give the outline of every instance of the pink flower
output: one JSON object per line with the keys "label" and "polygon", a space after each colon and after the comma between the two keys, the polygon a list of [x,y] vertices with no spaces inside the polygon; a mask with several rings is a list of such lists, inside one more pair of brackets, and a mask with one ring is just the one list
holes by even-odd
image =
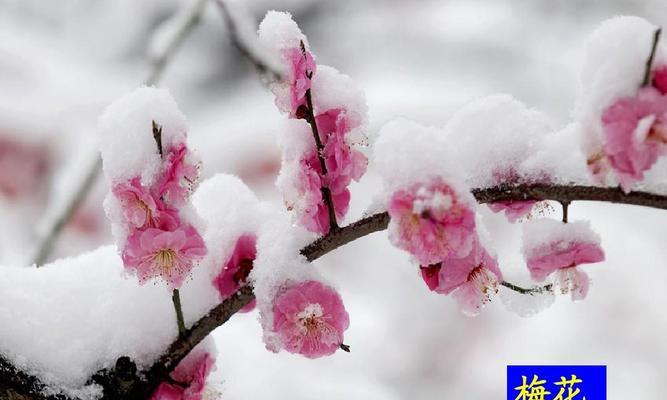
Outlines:
{"label": "pink flower", "polygon": [[391,242],[396,246],[407,251],[414,256],[421,265],[435,264],[451,256],[462,257],[469,253],[473,242],[475,226],[475,217],[472,209],[450,185],[440,179],[436,179],[426,184],[418,183],[406,188],[398,190],[391,196],[388,205],[388,212],[390,216],[389,235]]}
{"label": "pink flower", "polygon": [[[315,150],[314,149],[303,157],[299,163],[298,170],[293,183],[297,198],[295,204],[288,204],[288,208],[296,211],[299,224],[311,232],[321,234],[326,234],[330,230],[329,212],[324,200],[322,192],[323,180],[321,176],[321,166]],[[332,193],[332,200],[335,214],[338,219],[343,218],[347,211],[349,206],[350,194],[346,187],[343,190],[336,193]]]}
{"label": "pink flower", "polygon": [[188,149],[185,143],[178,143],[166,151],[164,157],[164,171],[162,177],[157,186],[159,197],[176,207],[182,206],[186,201],[189,195],[192,191],[199,175],[199,167],[197,162],[193,161]]}
{"label": "pink flower", "polygon": [[[222,298],[225,299],[231,296],[242,286],[246,283],[247,278],[253,267],[253,262],[256,256],[256,236],[252,234],[243,234],[237,240],[233,251],[222,270],[216,277],[213,283],[218,290]],[[255,308],[255,300],[241,309],[241,312],[248,312]]]}
{"label": "pink flower", "polygon": [[[293,118],[303,118],[303,107],[306,107],[306,93],[311,87],[311,79],[316,70],[316,64],[312,55],[309,50],[298,48],[288,48],[283,51],[283,61],[287,64],[289,95],[289,102],[287,102],[280,98],[280,94],[276,93],[276,104],[283,112],[287,112]],[[284,106],[289,104],[289,108]]]}
{"label": "pink flower", "polygon": [[652,83],[655,88],[660,91],[661,94],[667,94],[667,64],[658,68],[653,71],[653,79]]}
{"label": "pink flower", "polygon": [[137,228],[148,227],[157,227],[159,224],[157,220],[158,208],[156,201],[149,192],[141,183],[141,177],[136,177],[127,181],[117,184],[112,187],[112,192],[119,201],[123,209],[123,215],[130,225]]}
{"label": "pink flower", "polygon": [[354,129],[360,125],[361,117],[355,113],[351,114],[343,109],[338,108],[329,110],[316,116],[316,120],[320,136],[324,145],[323,154],[327,171],[325,178],[325,183],[332,193],[339,193],[347,189],[352,180],[358,181],[366,171],[368,160],[363,153],[351,147],[346,136]]}
{"label": "pink flower", "polygon": [[306,281],[290,287],[279,294],[273,302],[273,329],[278,335],[285,349],[290,352],[301,354],[309,358],[316,358],[334,353],[343,342],[343,332],[349,327],[349,317],[337,292],[330,287],[316,281]]}
{"label": "pink flower", "polygon": [[454,255],[449,256],[440,263],[421,268],[422,275],[430,290],[447,295],[451,293],[457,300],[462,311],[467,315],[473,316],[478,314],[486,303],[490,302],[492,293],[497,293],[499,283],[502,279],[502,275],[495,258],[491,257],[484,247],[480,243],[475,237],[472,250],[465,257],[458,257]]}
{"label": "pink flower", "polygon": [[633,183],[643,179],[645,171],[651,168],[659,156],[667,153],[667,98],[654,88],[650,87],[640,89],[636,97],[622,97],[604,111],[602,118],[604,128],[605,146],[605,151],[611,166],[618,178],[622,188],[626,191],[630,189]]}
{"label": "pink flower", "polygon": [[[524,250],[527,266],[533,279],[542,282],[552,273],[557,272],[557,280],[563,293],[571,292],[574,300],[583,299],[587,294],[589,283],[587,275],[576,267],[580,264],[604,262],[605,257],[604,252],[599,243],[599,238],[588,226],[580,222],[564,224],[553,220],[552,232],[548,232],[548,236],[538,238],[536,243],[529,243]],[[526,227],[527,229],[524,233],[524,241],[529,240],[534,240],[537,235],[528,230],[531,227]],[[525,237],[531,235],[531,239]]]}
{"label": "pink flower", "polygon": [[190,225],[172,231],[150,228],[134,231],[129,237],[122,253],[125,268],[135,271],[140,283],[144,283],[152,278],[161,277],[167,282],[172,289],[180,287],[185,278],[198,260],[206,254],[206,248],[203,240],[197,231]]}
{"label": "pink flower", "polygon": [[207,352],[192,359],[189,356],[182,360],[170,376],[175,383],[162,382],[151,397],[151,400],[202,400],[202,396],[204,391],[206,380],[213,367],[214,361],[213,357]]}
{"label": "pink flower", "polygon": [[524,217],[528,215],[532,210],[537,201],[533,200],[529,200],[525,201],[501,201],[488,204],[488,207],[495,213],[504,212],[509,222],[514,223],[519,219]]}

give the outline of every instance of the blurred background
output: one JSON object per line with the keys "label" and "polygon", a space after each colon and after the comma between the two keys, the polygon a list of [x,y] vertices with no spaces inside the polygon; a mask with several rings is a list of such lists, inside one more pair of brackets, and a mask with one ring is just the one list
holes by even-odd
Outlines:
{"label": "blurred background", "polygon": [[[211,382],[224,399],[492,399],[505,397],[505,369],[508,364],[608,364],[609,399],[663,398],[662,381],[667,354],[667,316],[662,307],[667,300],[667,212],[630,206],[574,203],[570,219],[589,219],[602,237],[609,261],[586,268],[594,282],[587,300],[575,305],[565,296],[549,307],[549,298],[518,299],[505,292],[492,304],[476,319],[461,315],[454,300],[428,291],[407,255],[389,246],[385,232],[366,237],[319,260],[318,267],[338,285],[351,316],[351,326],[345,337],[353,352],[316,360],[265,351],[255,313],[237,316],[215,332],[220,356]],[[576,0],[387,0],[383,1],[241,0],[232,2],[258,24],[268,9],[289,11],[307,36],[320,63],[328,64],[351,76],[366,93],[369,108],[371,141],[381,125],[398,115],[441,127],[458,107],[482,95],[505,92],[547,113],[559,128],[568,122],[577,91],[577,74],[585,38],[603,19],[622,14],[638,15],[664,27],[667,20],[666,1]],[[96,120],[105,106],[145,81],[172,25],[193,1],[161,0],[66,0],[55,2],[32,0],[0,0],[0,264],[30,264],[36,243],[96,158]],[[263,199],[279,204],[280,198],[273,184],[281,162],[276,139],[282,118],[273,104],[273,98],[250,63],[232,46],[226,24],[215,4],[205,4],[201,19],[167,66],[158,86],[168,87],[190,121],[190,141],[203,160],[203,178],[222,171],[240,176]],[[101,178],[65,229],[50,258],[74,255],[112,241],[102,205],[106,188]],[[528,283],[520,252],[520,228],[484,210],[484,220],[496,241],[501,267],[508,278],[518,283]],[[361,184],[355,184],[348,222],[361,216],[381,186],[371,167]],[[516,315],[544,309],[528,319]],[[559,218],[558,207],[542,211]]]}

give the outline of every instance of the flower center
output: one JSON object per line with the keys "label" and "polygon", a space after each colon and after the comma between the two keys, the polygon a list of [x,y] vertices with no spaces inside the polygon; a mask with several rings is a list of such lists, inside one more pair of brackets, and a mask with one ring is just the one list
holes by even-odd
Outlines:
{"label": "flower center", "polygon": [[496,294],[498,291],[497,280],[494,274],[493,274],[481,264],[480,264],[469,273],[467,280],[475,285],[476,288],[480,290],[483,294],[487,295],[489,290],[493,290]]}
{"label": "flower center", "polygon": [[176,252],[171,249],[162,249],[157,251],[154,258],[156,263],[161,270],[166,271],[173,267],[176,259]]}
{"label": "flower center", "polygon": [[304,328],[309,332],[318,329],[322,323],[323,310],[320,304],[309,304],[304,310],[297,315],[300,324]]}

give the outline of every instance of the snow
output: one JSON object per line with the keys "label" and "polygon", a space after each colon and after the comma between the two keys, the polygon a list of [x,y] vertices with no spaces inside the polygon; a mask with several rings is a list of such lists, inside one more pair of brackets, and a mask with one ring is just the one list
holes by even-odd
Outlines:
{"label": "snow", "polygon": [[161,160],[152,131],[152,122],[155,121],[162,129],[162,148],[167,148],[169,144],[184,140],[187,128],[186,119],[167,90],[143,86],[113,102],[104,112],[100,118],[99,123],[100,151],[102,155],[104,172],[109,182],[117,182],[126,180],[136,176],[141,176],[143,184],[150,185],[154,180],[159,168]]}
{"label": "snow", "polygon": [[[505,389],[504,367],[518,363],[579,364],[603,363],[609,366],[609,390],[622,398],[659,398],[666,350],[663,338],[667,321],[664,310],[667,250],[664,245],[666,215],[663,210],[578,201],[570,206],[571,217],[590,218],[604,239],[609,269],[589,269],[596,286],[585,302],[576,305],[560,299],[547,311],[525,320],[505,311],[498,301],[476,320],[462,317],[451,300],[428,292],[406,256],[388,244],[384,232],[353,242],[318,261],[317,267],[340,287],[353,322],[345,337],[353,352],[315,361],[287,354],[271,354],[263,348],[256,314],[240,315],[214,333],[221,348],[216,376],[225,398],[325,399],[494,398]],[[323,4],[312,0],[241,0],[260,19],[268,7],[289,9],[318,49],[318,58],[353,76],[368,96],[371,134],[397,115],[441,127],[458,107],[488,93],[508,92],[527,104],[544,110],[557,122],[557,131],[567,124],[576,93],[576,74],[586,36],[597,23],[613,15],[632,13],[655,21],[667,11],[667,3],[661,0],[637,2],[595,1],[591,3],[538,1],[523,4],[520,9],[510,0],[396,2],[385,8],[373,2]],[[76,139],[94,135],[94,120],[108,101],[133,87],[144,76],[148,41],[156,24],[181,6],[180,2],[159,0],[135,1],[50,3],[34,0],[8,1],[0,12],[2,104],[12,106],[6,114],[47,127],[59,150],[58,159],[77,165],[72,152],[87,154]],[[169,87],[190,119],[192,147],[200,150],[204,160],[203,176],[225,171],[243,176],[255,165],[280,158],[274,144],[280,124],[271,94],[259,84],[255,74],[231,48],[217,9],[210,6],[202,23],[166,70],[164,84]],[[0,255],[3,265],[11,264],[35,242],[33,219],[40,217],[41,207],[3,203]],[[526,273],[519,251],[521,226],[509,226],[499,214],[495,236],[505,278],[518,284]],[[351,216],[360,215],[380,188],[376,171],[371,169],[362,183],[353,185]],[[87,243],[88,235],[64,235],[56,254],[74,254],[110,240],[108,236]],[[272,184],[275,176],[270,170],[249,183],[260,198],[279,204],[281,200]],[[646,188],[667,190],[664,159],[647,172]],[[73,180],[66,175],[48,182],[49,191]],[[37,202],[51,204],[55,197],[40,194]],[[516,277],[507,275],[510,267],[520,270]],[[382,202],[377,200],[371,210],[381,210]],[[99,205],[99,196],[89,203]]]}
{"label": "snow", "polygon": [[266,15],[260,24],[258,29],[259,41],[267,49],[274,52],[275,56],[279,56],[279,52],[284,49],[299,48],[302,40],[306,46],[308,43],[306,36],[302,33],[298,26],[293,20],[291,14],[286,12],[268,11]]}
{"label": "snow", "polygon": [[234,176],[222,174],[217,174],[203,182],[194,194],[192,200],[200,218],[206,222],[206,228],[203,235],[208,249],[207,263],[210,267],[209,276],[212,281],[231,254],[238,238],[245,233],[257,234],[266,219],[270,218],[273,208],[265,203],[261,203],[254,194],[241,180]]}
{"label": "snow", "polygon": [[468,184],[472,187],[482,188],[496,185],[499,181],[510,180],[518,174],[524,174],[525,180],[538,179],[541,174],[541,165],[533,165],[534,171],[520,171],[520,164],[542,147],[544,139],[554,130],[552,123],[545,114],[534,109],[529,108],[509,95],[498,94],[481,98],[471,102],[460,109],[451,117],[445,126],[443,140],[452,151],[457,161],[465,171]]}
{"label": "snow", "polygon": [[373,144],[373,163],[383,179],[386,195],[390,194],[396,189],[416,182],[425,181],[435,177],[441,177],[473,205],[475,203],[467,188],[461,182],[463,177],[462,172],[452,160],[452,148],[448,148],[445,142],[439,139],[443,134],[442,130],[432,127],[423,126],[415,122],[398,118],[384,125],[381,129],[376,140]]}
{"label": "snow", "polygon": [[[62,259],[38,269],[32,268],[3,267],[0,276],[0,290],[3,294],[3,301],[0,305],[0,352],[18,367],[65,391],[80,390],[92,374],[103,368],[112,367],[119,356],[130,356],[141,369],[150,366],[164,350],[177,337],[177,327],[170,293],[162,283],[140,286],[135,279],[128,279],[124,276],[123,265],[114,246],[105,246],[96,250],[71,258]],[[183,284],[181,295],[186,324],[190,325],[211,308],[217,299],[213,286],[201,274]]]}
{"label": "snow", "polygon": [[363,92],[356,84],[351,77],[340,72],[336,68],[318,63],[317,70],[312,79],[313,107],[316,115],[320,114],[329,110],[339,108],[344,108],[350,111],[356,112],[366,122],[367,107],[365,97]]}
{"label": "snow", "polygon": [[573,221],[566,223],[553,219],[545,218],[539,218],[523,223],[523,246],[522,250],[526,259],[534,257],[546,245],[548,249],[550,243],[554,243],[561,242],[566,244],[576,242],[598,244],[600,243],[600,236],[592,230],[589,221]]}

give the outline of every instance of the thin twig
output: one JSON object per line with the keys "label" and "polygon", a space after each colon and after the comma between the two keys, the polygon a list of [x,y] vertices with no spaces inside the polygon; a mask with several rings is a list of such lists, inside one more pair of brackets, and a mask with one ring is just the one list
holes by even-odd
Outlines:
{"label": "thin twig", "polygon": [[645,69],[643,78],[642,82],[642,86],[649,86],[651,83],[651,72],[652,66],[657,48],[660,38],[661,32],[661,28],[658,28],[654,33],[652,46],[651,51],[645,65]]}
{"label": "thin twig", "polygon": [[528,288],[524,288],[515,284],[503,280],[500,284],[505,287],[512,290],[524,295],[531,295],[538,294],[546,292],[551,292],[553,288],[553,284],[549,284],[542,286],[535,286]]}
{"label": "thin twig", "polygon": [[568,211],[570,203],[570,201],[563,201],[560,203],[562,207],[562,221],[563,223],[567,223],[568,221]]}
{"label": "thin twig", "polygon": [[[102,169],[102,162],[98,155],[96,160],[89,168],[87,173],[62,211],[47,228],[44,236],[38,245],[37,250],[32,262],[38,267],[44,264],[53,249],[56,241],[67,224],[81,205],[95,184]],[[185,19],[164,50],[155,60],[143,84],[150,86],[155,85],[160,81],[164,69],[174,57],[184,40],[191,32],[198,22],[206,0],[197,0]]]}
{"label": "thin twig", "polygon": [[[144,85],[151,86],[157,84],[160,80],[165,69],[185,40],[200,21],[201,15],[208,0],[197,0],[186,11],[181,23],[172,36],[170,41],[155,58],[151,68],[147,77],[144,81]],[[181,12],[180,9],[177,13]]]}
{"label": "thin twig", "polygon": [[184,335],[186,331],[182,309],[179,289],[174,289],[172,295],[172,300],[174,307],[176,315],[179,334],[180,338]]}
{"label": "thin twig", "polygon": [[239,32],[239,27],[229,7],[224,0],[215,0],[227,27],[231,43],[256,69],[260,76],[265,77],[270,81],[278,81],[282,79],[282,73],[278,71],[276,67],[272,65],[272,61],[265,57],[261,52],[257,51],[257,47],[246,41],[243,35]]}
{"label": "thin twig", "polygon": [[[324,157],[324,146],[321,139],[316,121],[312,99],[312,93],[310,88],[305,91],[306,106],[302,108],[306,120],[310,125],[316,145],[317,153],[322,173],[322,178],[325,178],[327,174],[327,169]],[[332,194],[330,188],[326,186],[323,181],[321,189],[323,200],[328,211],[330,226],[330,232],[339,229],[336,217]],[[304,59],[307,56],[305,46],[302,40],[300,44]],[[313,73],[312,71],[306,71],[306,76],[308,79],[312,79]]]}
{"label": "thin twig", "polygon": [[154,140],[155,140],[157,149],[161,158],[165,155],[163,154],[162,137],[162,126],[158,124],[153,120],[152,123],[152,132]]}

